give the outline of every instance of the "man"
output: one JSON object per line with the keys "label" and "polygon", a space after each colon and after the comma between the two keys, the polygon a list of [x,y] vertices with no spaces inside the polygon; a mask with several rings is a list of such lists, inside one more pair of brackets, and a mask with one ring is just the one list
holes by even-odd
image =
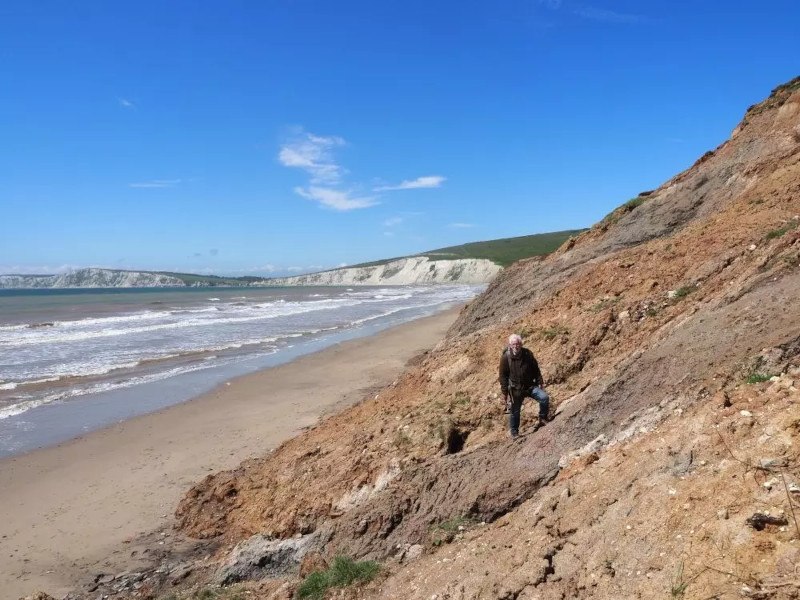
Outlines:
{"label": "man", "polygon": [[499,380],[503,396],[510,403],[509,425],[511,437],[516,439],[519,433],[520,415],[522,404],[525,397],[533,397],[539,404],[539,415],[536,428],[541,427],[549,420],[549,395],[542,389],[543,380],[539,366],[532,352],[523,346],[522,338],[517,334],[512,334],[508,339],[508,347],[502,354],[499,367]]}

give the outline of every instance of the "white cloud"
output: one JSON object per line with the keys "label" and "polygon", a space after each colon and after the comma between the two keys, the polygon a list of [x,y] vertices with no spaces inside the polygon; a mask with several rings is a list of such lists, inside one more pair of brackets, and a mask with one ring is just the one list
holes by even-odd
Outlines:
{"label": "white cloud", "polygon": [[[296,186],[294,192],[304,198],[319,202],[322,206],[341,211],[346,211],[370,207],[378,204],[379,195],[359,195],[352,190],[364,187],[356,185],[347,190],[342,178],[349,172],[339,164],[334,156],[334,150],[347,144],[344,139],[338,136],[320,136],[307,132],[299,131],[293,139],[281,146],[277,157],[280,163],[286,167],[299,169],[308,174],[309,180],[306,186]],[[372,192],[440,187],[446,178],[437,174],[404,181],[397,185],[391,185],[373,188]]]}
{"label": "white cloud", "polygon": [[136,107],[135,103],[130,100],[126,99],[127,98],[118,97],[117,99],[120,106],[127,109],[135,109]]}
{"label": "white cloud", "polygon": [[394,227],[399,225],[403,223],[405,219],[402,217],[397,216],[386,219],[383,223],[383,227]]}
{"label": "white cloud", "polygon": [[85,267],[78,265],[64,264],[59,266],[45,265],[0,265],[0,274],[21,274],[44,275],[68,273],[80,269]]}
{"label": "white cloud", "polygon": [[182,179],[175,179],[171,180],[154,180],[142,182],[129,183],[129,187],[134,188],[170,188],[175,187],[181,183]]}
{"label": "white cloud", "polygon": [[288,273],[308,273],[319,272],[333,267],[325,267],[321,265],[309,265],[307,266],[291,266],[286,268],[285,271]]}
{"label": "white cloud", "polygon": [[454,228],[470,228],[475,227],[475,225],[470,223],[456,222],[454,223],[450,223],[447,227]]}
{"label": "white cloud", "polygon": [[563,7],[574,15],[586,19],[600,22],[624,24],[638,23],[646,21],[646,17],[639,15],[619,12],[576,2],[560,0],[538,0],[538,3],[550,10],[557,11]]}
{"label": "white cloud", "polygon": [[337,147],[345,145],[345,141],[337,136],[324,137],[305,132],[301,137],[282,146],[279,152],[278,159],[284,166],[303,169],[311,176],[311,183],[324,183],[331,184],[339,182],[344,171],[334,160],[332,150]]}
{"label": "white cloud", "polygon": [[[234,275],[249,275],[253,274],[258,275],[264,273],[273,273],[280,270],[281,268],[269,263],[258,266],[245,268],[228,271],[229,274]],[[217,271],[219,270],[217,267]]]}
{"label": "white cloud", "polygon": [[586,19],[609,23],[638,23],[644,20],[643,16],[632,14],[620,13],[615,11],[584,5],[576,5],[572,10],[573,14]]}
{"label": "white cloud", "polygon": [[304,198],[316,201],[326,207],[339,211],[346,211],[369,207],[379,203],[375,197],[352,197],[351,192],[338,190],[330,188],[313,186],[307,188],[297,187],[293,191]]}
{"label": "white cloud", "polygon": [[389,191],[413,189],[432,188],[438,188],[447,178],[443,176],[435,175],[433,176],[425,176],[419,177],[413,180],[405,180],[396,185],[382,186],[374,188],[374,191]]}

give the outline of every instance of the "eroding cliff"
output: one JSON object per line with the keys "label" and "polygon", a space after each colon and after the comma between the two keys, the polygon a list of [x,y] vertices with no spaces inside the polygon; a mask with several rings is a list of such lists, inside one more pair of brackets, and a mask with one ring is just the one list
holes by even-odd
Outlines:
{"label": "eroding cliff", "polygon": [[[800,80],[794,80],[748,111],[732,138],[653,192],[624,205],[546,259],[520,261],[505,270],[467,307],[436,350],[417,358],[395,384],[287,442],[270,455],[245,462],[236,470],[210,475],[187,492],[176,513],[178,528],[190,537],[214,540],[221,548],[215,560],[225,563],[231,548],[257,534],[275,540],[302,539],[310,564],[323,564],[337,554],[381,561],[384,575],[344,597],[401,599],[556,598],[800,598],[797,570],[800,557],[800,233]],[[520,441],[508,440],[496,379],[497,360],[508,333],[520,332],[539,357],[555,407],[555,419],[541,430],[524,429]],[[243,584],[255,597],[290,598],[299,578],[293,574]],[[209,584],[205,574],[186,584],[185,596]],[[155,587],[172,585],[154,569],[149,579]]]}

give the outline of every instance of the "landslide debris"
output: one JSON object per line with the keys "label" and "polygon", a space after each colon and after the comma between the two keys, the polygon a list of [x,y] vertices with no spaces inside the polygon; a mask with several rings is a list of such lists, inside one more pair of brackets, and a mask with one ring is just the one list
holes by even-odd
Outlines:
{"label": "landslide debris", "polygon": [[[287,442],[268,456],[243,463],[238,469],[208,476],[189,491],[176,510],[177,527],[188,536],[214,540],[222,548],[214,559],[226,564],[233,548],[255,536],[273,541],[299,539],[306,554],[293,560],[326,563],[338,555],[381,562],[382,576],[343,597],[384,598],[800,598],[800,335],[800,79],[795,79],[749,110],[729,140],[660,187],[626,203],[547,258],[521,261],[504,270],[482,295],[464,309],[444,340],[431,352],[417,358],[395,384]],[[504,341],[510,332],[521,333],[540,361],[555,405],[555,420],[537,431],[523,430],[536,411],[525,408],[521,441],[507,440],[495,370]],[[246,584],[252,597],[291,597],[298,579],[293,575]]]}

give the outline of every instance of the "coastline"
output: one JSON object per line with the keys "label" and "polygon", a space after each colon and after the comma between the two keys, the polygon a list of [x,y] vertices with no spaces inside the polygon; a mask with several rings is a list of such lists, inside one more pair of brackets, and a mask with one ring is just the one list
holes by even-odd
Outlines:
{"label": "coastline", "polygon": [[170,529],[174,507],[191,484],[209,473],[234,468],[247,458],[263,455],[326,415],[359,401],[372,389],[387,385],[402,372],[408,359],[436,345],[460,312],[458,307],[381,331],[374,335],[346,341],[280,365],[235,378],[192,400],[119,423],[51,447],[0,460],[0,501],[6,517],[0,524],[0,589],[5,600],[42,590],[54,595],[62,595],[94,573],[116,573],[136,566],[141,559],[123,545],[131,539],[158,529]]}

